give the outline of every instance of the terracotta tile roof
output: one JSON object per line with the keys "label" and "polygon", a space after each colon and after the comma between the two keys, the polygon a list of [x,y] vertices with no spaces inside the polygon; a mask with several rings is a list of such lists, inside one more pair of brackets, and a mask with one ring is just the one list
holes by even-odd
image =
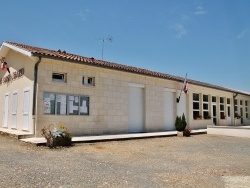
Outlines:
{"label": "terracotta tile roof", "polygon": [[[167,74],[153,71],[145,69],[114,63],[96,59],[68,53],[64,51],[59,50],[57,51],[28,45],[11,42],[4,42],[19,48],[20,48],[29,52],[34,56],[39,56],[49,58],[57,59],[80,63],[95,66],[123,71],[140,74],[150,76],[177,81],[180,82],[184,82],[184,78]],[[232,89],[216,85],[198,81],[188,79],[188,82],[191,84],[207,87],[221,90],[236,93],[247,95],[250,95],[250,93],[242,91]]]}

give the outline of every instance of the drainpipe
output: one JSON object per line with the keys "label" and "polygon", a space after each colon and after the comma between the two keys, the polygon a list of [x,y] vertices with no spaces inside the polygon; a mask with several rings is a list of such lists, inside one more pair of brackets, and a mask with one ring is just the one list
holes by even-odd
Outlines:
{"label": "drainpipe", "polygon": [[32,114],[33,121],[34,135],[36,132],[35,127],[35,123],[36,117],[35,119],[36,113],[36,102],[37,96],[36,98],[37,94],[37,82],[38,70],[38,66],[40,63],[42,58],[39,55],[39,58],[37,62],[35,63],[34,70],[34,79],[33,94],[33,99]]}

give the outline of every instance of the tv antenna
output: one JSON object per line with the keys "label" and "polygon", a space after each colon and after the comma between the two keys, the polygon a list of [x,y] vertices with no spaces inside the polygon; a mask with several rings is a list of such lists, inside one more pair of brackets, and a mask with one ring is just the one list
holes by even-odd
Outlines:
{"label": "tv antenna", "polygon": [[103,38],[101,39],[102,43],[102,59],[103,61],[104,47],[105,42],[110,42],[110,44],[113,40],[113,38],[110,34],[110,36],[106,38]]}

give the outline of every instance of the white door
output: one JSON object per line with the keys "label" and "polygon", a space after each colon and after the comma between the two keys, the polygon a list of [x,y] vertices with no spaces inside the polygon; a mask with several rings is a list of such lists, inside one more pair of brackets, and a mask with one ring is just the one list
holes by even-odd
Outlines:
{"label": "white door", "polygon": [[139,87],[134,87],[130,86],[129,91],[129,124],[128,131],[131,132],[141,132],[145,129],[143,129],[144,121],[144,89]]}
{"label": "white door", "polygon": [[17,127],[17,112],[18,100],[18,96],[17,92],[14,92],[13,95],[12,110],[12,128],[16,129]]}
{"label": "white door", "polygon": [[174,113],[175,115],[174,110],[175,112],[174,103],[174,94],[173,92],[165,91],[164,94],[164,129],[167,130],[175,130],[175,126],[174,123],[175,125]]}
{"label": "white door", "polygon": [[28,130],[29,128],[29,109],[30,95],[30,91],[28,90],[24,90],[23,107],[23,124],[22,129],[24,130]]}
{"label": "white door", "polygon": [[8,117],[9,105],[8,107],[9,103],[9,95],[7,94],[5,94],[4,101],[4,120],[3,127],[6,128],[8,127]]}

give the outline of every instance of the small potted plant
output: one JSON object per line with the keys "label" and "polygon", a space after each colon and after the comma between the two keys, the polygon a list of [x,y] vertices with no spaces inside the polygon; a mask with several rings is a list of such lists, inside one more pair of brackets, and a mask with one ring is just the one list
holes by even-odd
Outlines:
{"label": "small potted plant", "polygon": [[211,119],[211,117],[209,113],[208,115],[204,116],[204,119]]}
{"label": "small potted plant", "polygon": [[186,126],[183,132],[183,136],[185,136],[189,137],[191,134],[191,127],[190,126]]}
{"label": "small potted plant", "polygon": [[226,117],[223,113],[221,116],[221,119],[226,119]]}
{"label": "small potted plant", "polygon": [[237,114],[235,116],[236,119],[241,119],[241,115]]}
{"label": "small potted plant", "polygon": [[195,120],[199,120],[202,119],[202,116],[198,114],[198,116],[197,114],[194,118]]}
{"label": "small potted plant", "polygon": [[[42,136],[44,136],[45,137],[47,141],[46,145],[49,147],[64,146],[71,146],[72,142],[72,138],[71,134],[67,128],[66,126],[61,123],[58,123],[60,124],[56,127],[52,124],[43,128],[41,131]],[[54,127],[53,129],[51,128]]]}

